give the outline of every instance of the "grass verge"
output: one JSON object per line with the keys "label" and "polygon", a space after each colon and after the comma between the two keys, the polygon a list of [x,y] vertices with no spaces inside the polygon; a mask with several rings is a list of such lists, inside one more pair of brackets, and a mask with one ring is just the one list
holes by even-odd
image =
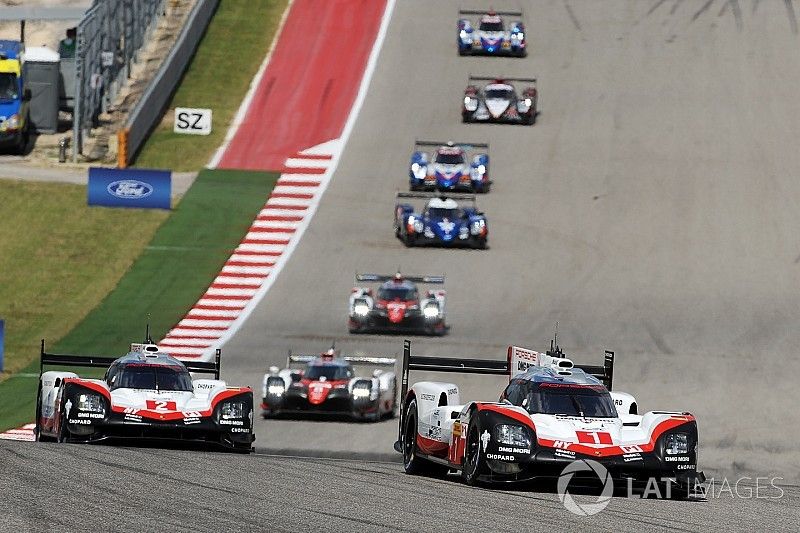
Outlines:
{"label": "grass verge", "polygon": [[[109,287],[99,295],[109,293],[80,323],[55,343],[49,342],[49,349],[63,353],[81,353],[114,356],[123,355],[130,342],[142,340],[147,319],[149,313],[153,338],[159,339],[186,313],[202,294],[246,232],[264,203],[279,175],[272,173],[235,171],[206,170],[200,173],[194,184],[168,219],[155,232],[143,237],[137,220],[120,226],[118,238],[123,240],[135,236],[142,239],[142,253],[110,292]],[[17,368],[25,366],[22,372],[0,384],[0,431],[32,421],[38,371],[38,338],[43,335],[53,342],[60,336],[43,327],[30,333],[25,341],[24,357],[18,356]],[[39,311],[57,319],[73,294],[79,294],[95,282],[91,276],[84,276],[56,299],[43,301],[51,307]],[[81,257],[83,263],[102,263],[112,255],[96,242],[86,245],[91,251]],[[61,264],[53,263],[54,275],[69,271]],[[46,325],[48,320],[31,311],[31,317]],[[32,263],[29,268],[38,275],[36,263]],[[103,249],[103,258],[91,255]],[[12,330],[12,325],[7,322],[7,336]],[[37,243],[34,238],[24,242]],[[138,216],[149,215],[138,211]]]}
{"label": "grass verge", "polygon": [[[276,33],[282,15],[289,0],[222,1],[191,63],[161,122],[150,136],[137,158],[135,165],[144,168],[167,168],[177,171],[190,171],[202,168],[207,164],[216,148],[221,145],[227,130]],[[208,137],[173,133],[173,111],[175,107],[211,108],[213,112],[213,131]]]}

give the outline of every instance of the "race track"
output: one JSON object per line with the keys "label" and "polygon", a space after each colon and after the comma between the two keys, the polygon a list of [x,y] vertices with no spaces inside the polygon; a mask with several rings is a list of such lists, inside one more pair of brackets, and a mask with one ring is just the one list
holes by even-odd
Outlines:
{"label": "race track", "polygon": [[[800,104],[795,93],[800,77],[797,22],[792,2],[697,0],[606,1],[552,0],[525,3],[530,49],[527,59],[457,58],[453,29],[459,2],[398,1],[370,89],[330,185],[306,234],[262,303],[224,349],[223,374],[230,384],[248,384],[258,391],[265,368],[284,363],[287,349],[318,352],[335,340],[344,353],[392,355],[401,352],[402,336],[348,336],[345,304],[356,270],[447,275],[449,336],[413,339],[415,351],[433,355],[502,357],[508,343],[546,348],[557,320],[561,345],[578,362],[600,362],[603,348],[617,351],[615,386],[636,395],[641,409],[686,409],[698,416],[701,442],[700,467],[713,476],[780,476],[786,485],[782,499],[717,497],[698,503],[615,498],[607,510],[587,520],[566,513],[555,494],[471,489],[457,482],[406,477],[397,462],[366,462],[391,452],[396,423],[257,421],[258,450],[295,450],[295,455],[350,456],[352,460],[198,454],[186,451],[0,443],[0,459],[6,479],[0,497],[13,511],[8,524],[23,528],[37,521],[75,526],[70,516],[90,516],[87,528],[109,529],[99,510],[108,502],[116,504],[116,528],[185,528],[200,522],[206,529],[333,530],[425,529],[455,515],[460,529],[590,529],[624,531],[649,529],[792,530],[798,524],[800,415],[794,376],[799,374],[797,317],[800,310],[800,179]],[[407,161],[415,137],[491,142],[493,190],[479,201],[491,224],[489,251],[406,249],[392,236],[391,221],[395,190],[405,190]],[[459,101],[468,74],[538,76],[541,114],[534,127],[461,125]],[[495,399],[504,383],[501,379],[452,377],[466,398]],[[519,2],[494,0],[496,9],[517,8]],[[52,504],[45,508],[31,503],[42,497]],[[48,477],[28,475],[36,468]]]}
{"label": "race track", "polygon": [[[800,77],[797,38],[782,2],[764,2],[735,13],[716,4],[700,11],[706,2],[535,2],[527,7],[531,49],[528,59],[457,58],[450,29],[458,4],[400,1],[396,7],[372,85],[329,189],[305,236],[269,294],[225,350],[225,377],[260,388],[259,375],[271,364],[285,364],[286,350],[322,351],[334,338],[345,353],[399,354],[402,336],[347,336],[346,303],[356,270],[447,275],[450,335],[442,339],[414,339],[415,351],[442,355],[503,357],[510,342],[544,349],[558,320],[561,345],[579,362],[600,362],[603,348],[617,351],[616,386],[637,396],[641,409],[685,409],[698,415],[702,442],[701,465],[713,474],[770,473],[797,480],[800,466],[795,444],[800,434],[800,412],[788,407],[796,396],[792,376],[800,371],[797,357],[800,267],[799,227],[800,105],[792,93]],[[490,142],[495,187],[478,201],[490,220],[490,251],[404,249],[390,229],[395,190],[407,189],[406,168],[414,137]],[[461,125],[458,111],[461,93],[469,73],[539,77],[541,114],[535,127]],[[258,446],[273,449],[390,452],[396,426],[270,421],[258,424]],[[454,377],[469,398],[494,399],[502,386],[502,379]]]}

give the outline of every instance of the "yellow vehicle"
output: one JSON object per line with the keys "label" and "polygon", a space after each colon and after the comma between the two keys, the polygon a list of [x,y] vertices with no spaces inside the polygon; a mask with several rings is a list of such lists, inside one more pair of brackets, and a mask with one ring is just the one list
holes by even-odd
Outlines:
{"label": "yellow vehicle", "polygon": [[18,41],[0,41],[0,149],[10,149],[17,153],[23,153],[28,145],[30,133],[29,108],[29,103],[31,99],[31,91],[25,85],[22,73],[21,46]]}

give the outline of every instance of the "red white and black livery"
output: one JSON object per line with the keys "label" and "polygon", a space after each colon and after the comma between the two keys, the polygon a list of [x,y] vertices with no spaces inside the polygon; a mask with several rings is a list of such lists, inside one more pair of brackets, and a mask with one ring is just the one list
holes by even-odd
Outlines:
{"label": "red white and black livery", "polygon": [[443,335],[447,333],[446,316],[446,291],[442,289],[430,289],[420,293],[417,284],[427,284],[444,285],[444,276],[407,276],[398,272],[393,275],[371,274],[356,274],[356,282],[376,282],[381,284],[375,289],[368,287],[354,287],[350,293],[348,327],[350,333],[385,332],[409,332],[427,335]]}
{"label": "red white and black livery", "polygon": [[[302,413],[350,416],[355,419],[376,421],[395,414],[397,390],[394,370],[395,358],[356,356],[344,357],[332,346],[328,351],[316,355],[294,354],[290,352],[287,361],[287,368],[281,370],[273,366],[263,379],[262,412],[264,418]],[[389,366],[393,371],[376,370],[368,377],[357,377],[352,365]],[[294,369],[292,364],[305,363],[304,369]]]}
{"label": "red white and black livery", "polygon": [[[444,474],[451,470],[460,471],[465,483],[515,481],[558,476],[569,462],[582,459],[597,461],[605,467],[613,478],[645,482],[654,479],[692,489],[705,479],[697,470],[698,433],[695,417],[687,412],[653,411],[639,415],[636,401],[630,394],[611,391],[615,353],[606,351],[604,365],[576,367],[556,346],[546,353],[510,346],[505,360],[448,358],[411,355],[410,342],[406,340],[403,363],[401,416],[396,450],[403,454],[405,471],[410,474]],[[457,384],[427,381],[408,386],[409,370],[504,375],[509,376],[509,383],[496,402],[462,402]]]}
{"label": "red white and black livery", "polygon": [[[202,443],[244,453],[250,453],[254,439],[252,424],[253,396],[250,387],[230,387],[219,378],[221,353],[217,350],[214,362],[183,362],[162,351],[153,343],[132,344],[129,353],[117,359],[82,355],[47,354],[42,340],[40,359],[40,376],[37,400],[35,433],[38,441],[55,440],[59,442],[96,442],[121,439],[165,440]],[[87,379],[67,371],[43,371],[45,365],[107,368],[104,379]],[[192,379],[190,372],[213,374],[215,379]]]}
{"label": "red white and black livery", "polygon": [[[523,124],[531,125],[535,123],[538,111],[538,91],[536,87],[536,78],[495,78],[470,76],[468,84],[464,92],[462,107],[462,121],[466,123],[490,123]],[[526,84],[519,93],[512,82],[518,82]],[[475,82],[488,82],[481,86]]]}

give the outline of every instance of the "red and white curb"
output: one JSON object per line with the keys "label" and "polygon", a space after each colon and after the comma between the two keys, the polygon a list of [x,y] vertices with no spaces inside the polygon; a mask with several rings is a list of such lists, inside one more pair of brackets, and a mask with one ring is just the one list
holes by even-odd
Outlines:
{"label": "red and white curb", "polygon": [[168,352],[179,358],[208,360],[212,358],[215,348],[223,344],[258,302],[286,261],[303,234],[330,179],[341,144],[337,139],[300,152],[287,159],[275,187],[243,239],[204,294],[187,314],[158,344]]}
{"label": "red and white curb", "polygon": [[0,439],[8,440],[27,441],[33,441],[35,440],[33,431],[36,424],[28,424],[16,429],[11,429],[0,434]]}

